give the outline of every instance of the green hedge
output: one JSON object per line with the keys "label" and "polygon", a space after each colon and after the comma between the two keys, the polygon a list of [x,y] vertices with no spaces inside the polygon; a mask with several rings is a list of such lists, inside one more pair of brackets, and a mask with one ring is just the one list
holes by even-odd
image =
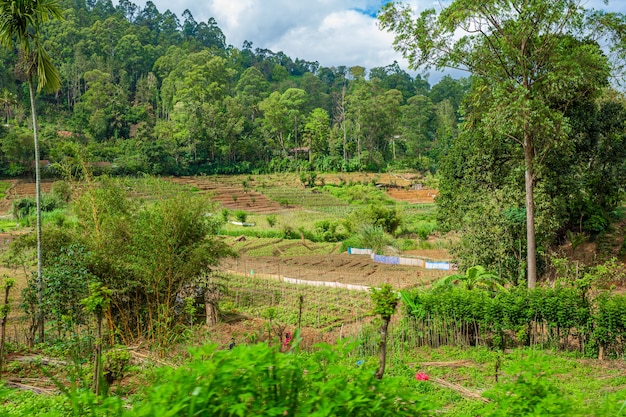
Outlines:
{"label": "green hedge", "polygon": [[553,288],[540,288],[532,290],[519,287],[495,293],[479,289],[454,288],[446,290],[417,291],[405,294],[406,313],[414,328],[423,334],[420,343],[433,345],[448,344],[486,345],[503,348],[522,345],[540,345],[572,350],[577,349],[591,355],[610,355],[615,356],[623,354],[626,337],[626,296],[612,293],[602,293],[591,300],[584,291],[575,288],[560,286]]}

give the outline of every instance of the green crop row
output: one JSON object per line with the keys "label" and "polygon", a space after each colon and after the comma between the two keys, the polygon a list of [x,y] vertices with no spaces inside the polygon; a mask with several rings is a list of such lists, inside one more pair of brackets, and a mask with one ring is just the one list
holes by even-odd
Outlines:
{"label": "green crop row", "polygon": [[346,289],[293,284],[270,279],[231,275],[223,278],[221,282],[227,293],[222,301],[222,305],[238,312],[254,317],[263,318],[267,308],[273,308],[276,313],[276,319],[286,325],[297,325],[299,321],[303,327],[325,328],[345,322],[360,320],[370,314],[370,302],[369,293],[361,291],[351,291]]}

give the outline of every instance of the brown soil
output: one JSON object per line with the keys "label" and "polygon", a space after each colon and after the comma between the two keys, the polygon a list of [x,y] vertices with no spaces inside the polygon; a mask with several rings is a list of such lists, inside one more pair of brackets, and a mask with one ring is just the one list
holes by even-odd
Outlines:
{"label": "brown soil", "polygon": [[[207,194],[212,195],[211,199],[229,210],[244,210],[251,213],[266,214],[274,213],[282,210],[282,208],[278,203],[271,200],[262,194],[252,190],[252,184],[249,189],[244,189],[242,183],[244,177],[168,177],[167,180],[175,183],[197,188],[201,194]],[[240,178],[239,182],[236,178]]]}
{"label": "brown soil", "polygon": [[417,190],[391,189],[386,192],[390,197],[396,200],[405,201],[411,204],[417,204],[434,203],[434,198],[437,194],[436,190],[425,189]]}
{"label": "brown soil", "polygon": [[450,254],[447,250],[441,249],[417,249],[413,250],[403,251],[402,255],[411,257],[412,256],[426,258],[433,260],[440,260],[445,261],[450,260]]}
{"label": "brown soil", "polygon": [[[25,179],[16,180],[12,179],[10,180],[2,180],[12,184],[6,191],[4,199],[0,199],[0,215],[6,215],[10,213],[11,205],[14,200],[25,197],[34,197],[36,193],[36,183],[33,181]],[[50,192],[54,180],[47,179],[41,181],[41,191],[45,193]]]}
{"label": "brown soil", "polygon": [[403,173],[405,174],[385,173],[363,173],[353,172],[355,173],[325,174],[318,175],[319,180],[323,180],[326,184],[340,184],[342,181],[346,183],[353,182],[369,183],[373,182],[384,186],[403,187],[407,187],[416,184],[421,178],[421,174]]}
{"label": "brown soil", "polygon": [[370,257],[362,255],[350,255],[349,254],[312,255],[293,257],[252,257],[242,256],[238,259],[224,261],[222,265],[224,269],[235,271],[241,274],[259,274],[270,275],[315,281],[326,281],[360,285],[375,285],[388,283],[397,288],[404,288],[431,283],[438,278],[449,275],[450,271],[427,270],[419,267],[399,265],[390,265],[375,263]]}

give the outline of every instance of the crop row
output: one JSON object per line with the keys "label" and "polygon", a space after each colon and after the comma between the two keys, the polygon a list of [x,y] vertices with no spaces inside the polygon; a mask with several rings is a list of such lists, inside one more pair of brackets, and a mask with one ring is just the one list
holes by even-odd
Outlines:
{"label": "crop row", "polygon": [[[337,244],[324,242],[316,243],[308,241],[305,242],[299,241],[276,239],[268,239],[261,238],[257,239],[237,242],[231,242],[231,247],[237,251],[252,257],[275,256],[287,257],[326,254],[332,253]],[[235,239],[225,239],[228,243]]]}
{"label": "crop row", "polygon": [[282,204],[297,205],[304,207],[316,208],[321,207],[343,206],[347,206],[347,203],[325,192],[314,191],[310,189],[302,189],[287,187],[274,187],[262,189],[262,193],[269,198]]}
{"label": "crop row", "polygon": [[350,291],[345,289],[292,284],[270,279],[245,277],[234,275],[230,275],[221,278],[221,282],[227,292],[222,303],[235,311],[252,317],[265,318],[268,308],[272,308],[276,315],[275,319],[286,325],[297,326],[299,319],[302,326],[306,327],[325,328],[332,327],[341,323],[358,321],[369,315],[371,306],[368,292]]}

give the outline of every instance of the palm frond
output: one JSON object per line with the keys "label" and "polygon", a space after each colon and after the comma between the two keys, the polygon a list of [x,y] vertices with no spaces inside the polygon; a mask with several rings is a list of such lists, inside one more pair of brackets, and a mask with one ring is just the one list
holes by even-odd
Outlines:
{"label": "palm frond", "polygon": [[53,64],[51,58],[42,45],[38,45],[34,51],[34,56],[38,81],[37,92],[43,90],[48,93],[57,92],[61,87],[61,81],[59,73],[55,66]]}

